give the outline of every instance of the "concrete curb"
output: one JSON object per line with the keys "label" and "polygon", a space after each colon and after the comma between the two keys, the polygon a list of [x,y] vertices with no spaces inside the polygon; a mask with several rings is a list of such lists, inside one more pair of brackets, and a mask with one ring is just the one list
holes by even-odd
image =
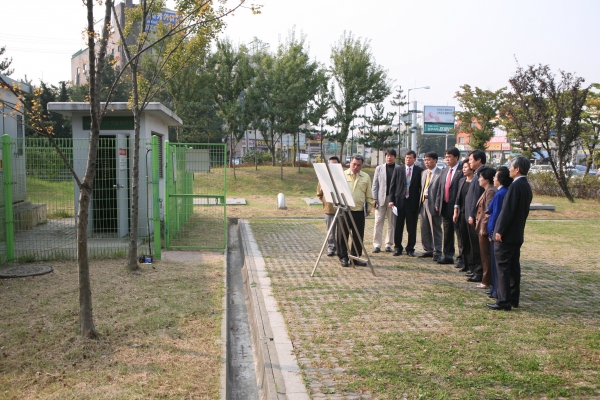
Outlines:
{"label": "concrete curb", "polygon": [[220,370],[220,379],[219,398],[225,400],[227,397],[227,370],[228,372],[227,363],[227,348],[228,344],[227,342],[228,332],[227,328],[228,314],[228,257],[229,245],[226,243],[223,271],[223,284],[222,307],[221,345]]}
{"label": "concrete curb", "polygon": [[266,270],[264,261],[247,220],[239,219],[238,225],[244,260],[243,276],[249,300],[248,309],[248,316],[253,345],[253,350],[256,362],[256,373],[259,391],[259,398],[264,399],[289,399],[308,400],[309,396],[303,381],[298,363],[294,354],[292,344],[287,332],[283,316],[278,310],[277,302],[272,294],[271,281]]}

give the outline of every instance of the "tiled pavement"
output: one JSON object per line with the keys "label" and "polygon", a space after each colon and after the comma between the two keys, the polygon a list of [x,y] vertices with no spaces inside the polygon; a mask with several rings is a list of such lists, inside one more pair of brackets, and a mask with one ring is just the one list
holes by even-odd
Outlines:
{"label": "tiled pavement", "polygon": [[[460,316],[466,313],[480,313],[485,318],[487,297],[451,265],[438,265],[430,259],[410,258],[406,256],[394,257],[389,253],[371,254],[373,219],[367,219],[365,244],[378,276],[373,276],[368,268],[341,268],[336,257],[323,257],[313,278],[309,277],[326,234],[324,221],[311,219],[282,220],[265,220],[251,220],[250,225],[271,277],[275,295],[288,326],[290,336],[311,397],[315,398],[342,399],[381,398],[382,394],[361,391],[360,385],[349,385],[356,381],[361,359],[372,359],[379,355],[376,337],[388,333],[400,335],[404,332],[451,332],[461,324]],[[535,296],[554,294],[565,296],[562,284],[548,275],[537,274],[538,270],[546,267],[543,263],[525,262],[520,313],[535,308]],[[589,323],[598,323],[597,313],[589,310],[589,286],[582,295],[581,305],[571,301],[572,312],[579,318],[589,316]],[[422,247],[417,242],[417,254]],[[528,259],[525,251],[522,258]]]}

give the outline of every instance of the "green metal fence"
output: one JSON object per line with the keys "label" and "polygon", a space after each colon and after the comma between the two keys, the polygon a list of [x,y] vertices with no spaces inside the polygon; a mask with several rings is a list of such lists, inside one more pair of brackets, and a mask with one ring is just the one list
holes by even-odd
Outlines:
{"label": "green metal fence", "polygon": [[[2,139],[2,169],[0,173],[0,254],[0,262],[13,261],[27,261],[76,258],[76,224],[79,190],[70,171],[54,147],[44,138],[27,138],[20,143],[6,135]],[[114,135],[100,137],[98,152],[97,171],[92,192],[88,224],[88,249],[91,257],[105,258],[127,257],[129,250],[130,216],[131,200],[131,150],[130,137]],[[153,143],[146,143],[140,150],[140,190],[138,236],[138,252],[148,254],[151,240],[155,241],[154,252],[160,257],[159,173],[161,168],[158,162],[159,147],[157,139],[153,137]],[[86,169],[89,144],[89,139],[54,139],[81,179]]]}
{"label": "green metal fence", "polygon": [[165,248],[194,249],[224,249],[226,244],[226,144],[192,144],[170,143],[166,142],[166,148],[165,166],[166,173],[165,182],[166,186],[164,223],[165,227]]}

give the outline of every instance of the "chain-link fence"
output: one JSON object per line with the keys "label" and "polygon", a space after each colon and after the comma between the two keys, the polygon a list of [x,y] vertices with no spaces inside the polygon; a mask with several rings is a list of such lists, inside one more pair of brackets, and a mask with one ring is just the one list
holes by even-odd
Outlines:
{"label": "chain-link fence", "polygon": [[166,166],[165,227],[165,248],[210,249],[224,249],[226,242],[226,144],[194,144],[166,143]]}
{"label": "chain-link fence", "polygon": [[[55,259],[76,259],[76,220],[78,208],[79,191],[72,174],[57,150],[47,138],[27,138],[19,142],[4,135],[2,145],[2,168],[0,175],[0,262],[16,260],[24,262]],[[131,194],[131,173],[130,138],[115,136],[101,136],[99,143],[97,167],[89,209],[88,230],[88,249],[91,257],[108,258],[127,257],[129,249]],[[139,203],[138,246],[147,246],[154,232],[160,233],[160,224],[154,224],[158,219],[158,180],[152,179],[152,146],[149,142],[140,151],[140,198]],[[89,139],[57,139],[55,143],[79,177],[83,179],[87,163]],[[159,151],[157,141],[154,153]],[[159,166],[154,165],[158,175]]]}

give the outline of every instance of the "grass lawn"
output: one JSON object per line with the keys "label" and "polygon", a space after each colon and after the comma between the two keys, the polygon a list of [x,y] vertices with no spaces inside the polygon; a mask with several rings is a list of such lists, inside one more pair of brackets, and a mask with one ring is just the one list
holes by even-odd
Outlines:
{"label": "grass lawn", "polygon": [[0,280],[0,399],[122,399],[177,398],[214,399],[219,397],[221,319],[223,286],[223,255],[214,253],[200,262],[159,262],[151,266],[143,266],[141,273],[134,275],[126,269],[124,260],[93,261],[90,267],[95,321],[100,340],[86,340],[78,337],[78,274],[75,262],[51,262],[55,272],[44,276]]}
{"label": "grass lawn", "polygon": [[[452,266],[435,264],[431,260],[392,256],[388,253],[369,254],[377,272],[374,278],[368,268],[342,269],[335,258],[326,258],[320,264],[315,278],[309,277],[325,233],[324,221],[254,219],[251,225],[273,281],[274,292],[282,309],[307,386],[313,398],[341,398],[416,399],[493,399],[600,398],[600,248],[594,235],[581,235],[598,230],[598,221],[529,221],[522,256],[523,279],[520,307],[510,312],[491,312],[485,305],[490,299]],[[371,251],[373,220],[368,220],[366,230],[366,248]]]}
{"label": "grass lawn", "polygon": [[[283,181],[280,177],[280,168],[262,165],[258,167],[258,171],[252,166],[236,167],[237,180],[233,178],[233,173],[231,169],[227,169],[227,197],[243,197],[248,201],[246,206],[227,206],[227,217],[259,218],[264,217],[315,217],[322,216],[322,206],[309,206],[300,198],[309,197],[316,197],[317,178],[312,167],[302,167],[300,174],[297,168],[284,166]],[[533,211],[529,214],[531,219],[581,219],[600,218],[600,201],[579,199],[572,204],[566,198],[534,195],[533,202],[556,205],[556,211]],[[276,210],[278,193],[283,193],[286,197],[287,210]],[[374,167],[362,169],[372,177],[374,173]]]}
{"label": "grass lawn", "polygon": [[[574,205],[564,199],[535,196],[534,202],[556,204],[557,212],[534,211],[530,214],[523,251],[523,297],[520,309],[506,313],[490,313],[485,307],[486,298],[450,266],[439,266],[427,261],[381,253],[371,257],[379,276],[373,277],[367,269],[341,269],[333,259],[326,258],[313,279],[308,278],[325,233],[321,206],[308,206],[300,198],[315,197],[317,180],[312,168],[285,167],[283,181],[278,167],[237,167],[235,180],[231,170],[227,170],[227,197],[246,197],[248,206],[227,206],[227,217],[249,218],[261,248],[310,393],[315,397],[353,396],[376,399],[425,398],[483,398],[487,399],[600,398],[600,252],[596,236],[600,215],[599,201],[577,200]],[[84,340],[77,337],[78,280],[76,262],[53,261],[54,273],[42,277],[0,280],[0,399],[67,399],[218,398],[223,276],[223,254],[199,253],[201,261],[165,261],[144,267],[139,275],[127,271],[124,260],[93,260],[91,267],[94,313],[100,340]],[[74,203],[72,182],[50,187],[43,181],[28,181],[28,193],[34,202]],[[63,217],[74,210],[48,205],[49,216]],[[285,193],[288,210],[276,210],[276,194]],[[366,245],[371,250],[372,217],[367,220]]]}

